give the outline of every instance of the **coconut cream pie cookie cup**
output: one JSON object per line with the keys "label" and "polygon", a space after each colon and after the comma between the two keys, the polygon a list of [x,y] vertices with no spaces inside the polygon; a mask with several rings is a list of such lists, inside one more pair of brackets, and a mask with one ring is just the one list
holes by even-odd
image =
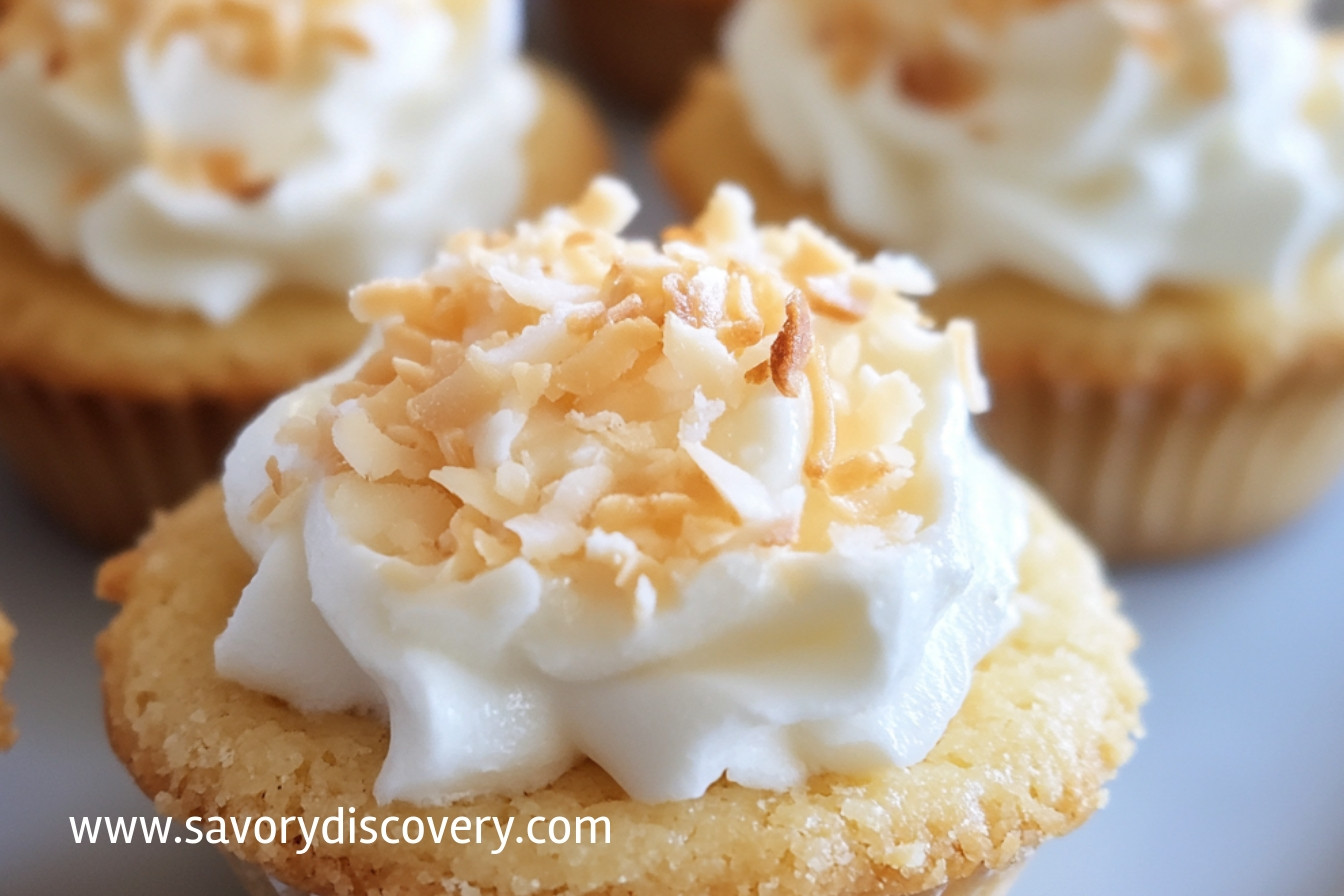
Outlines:
{"label": "coconut cream pie cookie cup", "polygon": [[991,444],[1046,491],[1114,559],[1171,557],[1230,545],[1270,530],[1302,511],[1325,490],[1344,462],[1344,272],[1340,255],[1344,202],[1344,72],[1335,49],[1312,32],[1297,3],[1199,2],[916,3],[905,0],[746,0],[726,29],[723,65],[698,77],[657,138],[657,158],[676,196],[693,207],[725,176],[751,187],[767,220],[812,215],[862,244],[917,252],[944,285],[923,307],[941,321],[966,316],[980,325],[983,364],[996,399],[982,426]]}
{"label": "coconut cream pie cookie cup", "polygon": [[690,71],[698,64],[713,59],[719,27],[734,0],[554,0],[555,16],[579,62],[593,74],[605,91],[649,110],[661,110],[678,96]]}
{"label": "coconut cream pie cookie cup", "polygon": [[13,726],[14,714],[13,707],[4,701],[3,689],[12,668],[13,662],[12,646],[15,635],[15,629],[7,617],[0,611],[0,751],[6,750],[14,744],[17,733]]}
{"label": "coconut cream pie cookie cup", "polygon": [[607,159],[601,128],[589,107],[563,80],[518,58],[521,7],[517,0],[348,0],[277,4],[258,0],[17,1],[0,11],[0,337],[0,441],[22,478],[58,519],[92,543],[121,546],[143,527],[152,508],[176,503],[217,470],[221,456],[238,429],[274,396],[334,366],[355,351],[364,332],[344,310],[349,287],[374,277],[414,274],[431,260],[444,234],[465,226],[495,226],[577,196]]}
{"label": "coconut cream pie cookie cup", "polygon": [[[864,264],[808,223],[756,230],[745,193],[725,188],[692,226],[672,231],[661,245],[619,237],[637,203],[622,185],[599,181],[579,203],[504,234],[462,233],[423,277],[364,286],[351,305],[374,335],[346,367],[280,398],[239,437],[222,479],[158,522],[137,547],[103,566],[98,590],[123,608],[99,641],[110,742],[143,790],[170,815],[356,817],[376,828],[418,815],[429,830],[459,816],[494,817],[518,833],[495,845],[387,842],[239,843],[226,846],[257,893],[561,893],[1002,894],[1038,844],[1071,831],[1105,801],[1105,784],[1131,753],[1144,689],[1129,659],[1135,640],[1089,546],[975,441],[969,417],[985,400],[968,324],[933,331],[905,295],[928,285],[914,261],[886,255]],[[537,844],[525,834],[534,819],[608,819],[610,842]]]}

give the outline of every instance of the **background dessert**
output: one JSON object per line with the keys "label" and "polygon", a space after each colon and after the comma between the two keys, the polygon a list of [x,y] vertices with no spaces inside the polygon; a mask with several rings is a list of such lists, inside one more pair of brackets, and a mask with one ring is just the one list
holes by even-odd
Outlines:
{"label": "background dessert", "polygon": [[13,123],[0,137],[0,257],[7,273],[0,285],[0,436],[17,468],[56,516],[90,541],[115,545],[139,531],[151,508],[176,501],[213,470],[237,427],[277,393],[336,364],[356,347],[361,335],[342,307],[348,286],[368,277],[413,272],[431,257],[444,231],[469,223],[495,224],[574,196],[608,158],[598,119],[562,78],[519,61],[521,5],[505,0],[446,5],[430,0],[369,0],[307,5],[293,18],[264,3],[164,3],[10,4],[0,25],[0,113]]}
{"label": "background dessert", "polygon": [[1046,7],[921,5],[897,2],[745,4],[728,32],[724,69],[700,77],[659,138],[660,166],[683,203],[693,204],[723,176],[750,185],[767,220],[806,212],[866,242],[925,254],[944,286],[926,306],[935,317],[970,316],[980,324],[985,366],[998,400],[983,424],[989,439],[1117,559],[1173,556],[1223,546],[1276,527],[1318,497],[1338,472],[1344,435],[1344,302],[1339,299],[1341,192],[1339,67],[1332,46],[1313,35],[1296,4],[1105,4],[1074,0]]}
{"label": "background dessert", "polygon": [[734,0],[544,0],[556,10],[541,9],[538,14],[553,20],[562,31],[573,59],[592,76],[597,87],[644,110],[659,110],[678,95],[688,74],[698,64],[713,58],[716,50],[719,27]]}
{"label": "background dessert", "polygon": [[672,230],[661,248],[615,236],[635,210],[629,193],[603,182],[569,212],[557,210],[507,236],[463,233],[421,280],[373,284],[354,293],[355,314],[377,326],[365,351],[342,370],[282,397],[245,432],[228,460],[223,490],[206,489],[100,574],[100,591],[124,606],[99,645],[112,746],[162,810],[185,816],[209,806],[239,816],[295,806],[385,814],[607,815],[615,832],[611,844],[547,849],[521,843],[503,859],[447,843],[409,851],[352,843],[297,857],[289,846],[238,845],[231,853],[294,886],[318,892],[428,892],[444,878],[488,893],[522,877],[542,891],[655,893],[766,887],[797,893],[925,892],[953,881],[966,893],[1000,893],[1036,844],[1074,829],[1104,800],[1104,784],[1131,752],[1143,688],[1127,657],[1135,642],[1090,550],[975,442],[968,415],[984,401],[966,326],[930,331],[902,292],[926,287],[925,273],[909,259],[885,255],[865,265],[806,223],[757,232],[743,193],[725,189],[691,227]]}

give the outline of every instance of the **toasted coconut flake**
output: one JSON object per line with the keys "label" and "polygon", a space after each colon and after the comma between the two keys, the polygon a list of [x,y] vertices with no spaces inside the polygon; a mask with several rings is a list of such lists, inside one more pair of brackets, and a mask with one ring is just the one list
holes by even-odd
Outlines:
{"label": "toasted coconut flake", "polygon": [[631,422],[612,410],[588,414],[575,410],[566,415],[566,421],[582,432],[594,434],[607,446],[632,455],[649,454],[657,448],[658,442],[651,425],[646,422]]}
{"label": "toasted coconut flake", "polygon": [[371,421],[366,411],[357,408],[341,415],[333,422],[331,434],[333,443],[352,469],[362,477],[372,480],[383,479],[397,471],[402,464],[405,449],[389,437]]}
{"label": "toasted coconut flake", "polygon": [[475,508],[485,517],[495,520],[506,520],[515,516],[519,508],[501,496],[495,487],[494,477],[489,473],[475,469],[460,467],[445,467],[429,472],[428,478],[442,487],[466,506]]}
{"label": "toasted coconut flake", "polygon": [[764,361],[748,369],[744,376],[746,382],[753,385],[758,385],[764,383],[771,378],[771,366],[768,361]]}
{"label": "toasted coconut flake", "polygon": [[779,392],[788,397],[797,397],[799,393],[799,379],[806,366],[814,344],[810,313],[806,302],[801,291],[796,290],[788,296],[785,306],[786,319],[771,348],[770,363],[771,378]]}
{"label": "toasted coconut flake", "polygon": [[806,278],[808,302],[811,310],[828,317],[848,323],[858,322],[865,317],[869,309],[867,302],[860,300],[847,285],[844,279],[834,276]]}
{"label": "toasted coconut flake", "polygon": [[572,333],[582,335],[589,335],[597,330],[604,323],[607,312],[606,306],[599,300],[592,300],[575,306],[568,310],[565,319],[566,328]]}
{"label": "toasted coconut flake", "polygon": [[637,294],[632,293],[606,311],[604,323],[608,325],[637,317],[647,315],[642,298]]}
{"label": "toasted coconut flake", "polygon": [[759,522],[776,518],[778,513],[769,491],[761,482],[747,472],[701,444],[692,442],[683,442],[681,448],[703,473],[717,492],[735,511],[742,522]]}
{"label": "toasted coconut flake", "polygon": [[528,507],[535,503],[536,494],[531,473],[526,466],[515,461],[506,461],[496,469],[495,488],[502,498],[520,507]]}
{"label": "toasted coconut flake", "polygon": [[630,369],[644,352],[658,345],[661,340],[661,328],[647,316],[625,320],[600,328],[594,335],[590,342],[557,366],[552,377],[552,384],[572,394],[584,396],[590,395],[614,382]]}
{"label": "toasted coconut flake", "polygon": [[484,529],[477,529],[472,535],[474,547],[488,568],[493,569],[504,565],[519,556],[519,545],[517,537],[507,532],[503,533],[505,537],[500,537]]}
{"label": "toasted coconut flake", "polygon": [[432,369],[427,366],[403,358],[393,357],[391,363],[397,379],[406,385],[413,392],[417,393],[422,392],[433,384],[434,378]]}
{"label": "toasted coconut flake", "polygon": [[612,178],[602,177],[593,181],[585,193],[569,210],[569,214],[579,223],[594,230],[615,233],[624,229],[639,211],[639,201],[631,189],[622,182]]}
{"label": "toasted coconut flake", "polygon": [[472,465],[474,458],[473,448],[464,429],[453,429],[434,433],[435,439],[446,466],[459,467],[468,467]]}
{"label": "toasted coconut flake", "polygon": [[583,544],[588,533],[581,522],[609,487],[613,477],[611,469],[600,464],[568,471],[558,482],[549,500],[535,513],[516,516],[505,522],[506,527],[518,535],[522,542],[522,554],[533,561],[546,562],[577,551]]}
{"label": "toasted coconut flake", "polygon": [[581,284],[563,283],[548,277],[538,268],[523,274],[497,264],[489,270],[491,279],[501,287],[511,299],[521,305],[543,311],[566,305],[577,305],[591,300],[595,291],[593,287]]}
{"label": "toasted coconut flake", "polygon": [[881,252],[873,259],[870,268],[878,286],[905,296],[926,296],[936,291],[937,282],[930,270],[919,260],[909,255]]}
{"label": "toasted coconut flake", "polygon": [[806,369],[812,406],[812,428],[805,465],[805,473],[812,479],[821,479],[827,474],[834,456],[837,437],[836,410],[824,350],[820,345],[811,354]]}
{"label": "toasted coconut flake", "polygon": [[[479,350],[467,350],[467,360],[451,374],[409,402],[407,407],[409,419],[431,431],[445,431],[466,428],[499,405],[505,376],[494,368],[479,361]],[[474,351],[478,356],[473,360]]]}
{"label": "toasted coconut flake", "polygon": [[683,388],[701,389],[714,397],[733,398],[738,393],[738,367],[734,358],[712,330],[694,327],[676,315],[668,315],[664,320],[663,351],[668,362],[675,371]]}
{"label": "toasted coconut flake", "polygon": [[857,450],[896,445],[904,438],[924,404],[924,400],[917,386],[904,371],[899,370],[880,375],[870,368],[859,370],[859,380],[862,396],[845,422],[843,442]]}
{"label": "toasted coconut flake", "polygon": [[352,291],[349,308],[358,321],[365,323],[396,318],[418,322],[427,322],[432,319],[435,301],[433,287],[423,280],[409,280],[383,279],[358,287]]}
{"label": "toasted coconut flake", "polygon": [[618,532],[608,532],[599,527],[585,541],[585,556],[589,559],[611,566],[616,570],[615,583],[618,587],[624,588],[633,584],[642,566],[648,562],[635,542],[625,535]]}
{"label": "toasted coconut flake", "polygon": [[697,327],[701,326],[702,322],[692,299],[689,282],[682,272],[673,272],[666,275],[663,279],[662,284],[664,292],[671,300],[671,310],[673,314],[692,326]]}
{"label": "toasted coconut flake", "polygon": [[660,236],[664,243],[682,242],[692,244],[697,244],[701,242],[701,238],[697,232],[690,227],[679,225],[674,225],[664,228]]}
{"label": "toasted coconut flake", "polygon": [[682,522],[682,539],[694,554],[702,556],[711,555],[725,548],[739,531],[738,522],[723,517],[700,514],[688,514]]}
{"label": "toasted coconut flake", "polygon": [[889,474],[897,468],[895,463],[877,451],[871,451],[851,456],[833,467],[826,477],[826,485],[833,494],[844,495],[851,494],[859,490],[876,486]]}
{"label": "toasted coconut flake", "polygon": [[550,364],[529,364],[525,362],[517,362],[509,370],[521,400],[522,406],[530,408],[535,405],[542,395],[549,387],[553,369]]}
{"label": "toasted coconut flake", "polygon": [[684,518],[698,508],[698,502],[687,494],[676,492],[659,492],[651,494],[630,494],[624,493],[608,494],[596,503],[592,511],[592,521],[595,526],[611,531],[631,532],[644,529],[666,538],[678,538]]}
{"label": "toasted coconut flake", "polygon": [[705,209],[693,225],[693,229],[705,243],[728,244],[749,239],[753,234],[754,203],[744,189],[730,184],[720,184],[715,190]]}
{"label": "toasted coconut flake", "polygon": [[968,407],[971,413],[978,414],[987,411],[990,406],[989,386],[979,367],[976,334],[974,324],[967,320],[957,319],[947,323],[946,332],[953,349],[957,372],[966,394]]}
{"label": "toasted coconut flake", "polygon": [[730,352],[739,353],[745,349],[758,343],[764,337],[764,324],[759,317],[749,320],[729,320],[721,323],[716,335]]}

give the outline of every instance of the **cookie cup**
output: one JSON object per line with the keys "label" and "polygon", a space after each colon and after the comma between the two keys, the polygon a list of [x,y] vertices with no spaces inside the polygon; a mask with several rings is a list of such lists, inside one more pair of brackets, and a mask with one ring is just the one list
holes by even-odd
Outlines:
{"label": "cookie cup", "polygon": [[218,487],[212,485],[157,523],[136,548],[107,562],[99,574],[98,593],[123,607],[98,641],[108,730],[113,749],[160,811],[175,817],[333,815],[514,818],[517,830],[533,817],[608,817],[610,844],[512,844],[495,856],[493,845],[317,844],[302,856],[293,845],[249,842],[224,846],[243,866],[253,888],[272,878],[307,894],[510,893],[521,879],[539,892],[638,896],[760,890],[811,896],[936,893],[999,894],[1036,845],[1074,829],[1105,802],[1105,783],[1131,753],[1144,689],[1128,658],[1136,642],[1091,550],[1041,502],[1032,500],[1030,540],[1020,556],[1022,623],[978,665],[968,698],[931,754],[923,762],[857,779],[826,774],[789,793],[753,790],[721,781],[696,800],[659,804],[633,802],[599,767],[586,760],[543,789],[526,795],[481,796],[441,807],[375,803],[371,791],[389,743],[387,727],[373,717],[345,714],[307,715],[215,674],[212,649],[254,567],[229,532]]}
{"label": "cookie cup", "polygon": [[[987,442],[1046,493],[1114,561],[1167,559],[1228,547],[1266,533],[1306,510],[1344,468],[1344,269],[1337,263],[1318,265],[1293,304],[1226,288],[1159,285],[1132,308],[1116,310],[1082,302],[1014,274],[997,273],[945,284],[922,305],[940,323],[960,316],[976,321],[983,368],[992,385],[993,407],[978,420]],[[703,69],[661,129],[654,146],[658,166],[679,205],[695,209],[722,179],[741,183],[753,193],[762,221],[809,216],[866,250],[879,248],[837,222],[821,190],[793,187],[753,138],[735,86],[721,69]]]}
{"label": "cookie cup", "polygon": [[[275,289],[233,321],[219,326],[191,313],[157,311],[123,301],[99,285],[78,265],[50,260],[14,223],[0,219],[0,403],[0,443],[21,480],[56,520],[86,542],[99,547],[122,547],[144,529],[153,509],[172,506],[213,475],[238,429],[272,398],[338,364],[359,345],[363,330],[350,318],[343,295],[294,286]],[[568,83],[548,71],[538,71],[542,104],[525,149],[529,175],[520,215],[528,215],[575,197],[608,162],[607,144],[596,114]]]}
{"label": "cookie cup", "polygon": [[689,72],[699,63],[714,57],[719,27],[733,0],[555,0],[558,23],[573,54],[605,92],[648,111],[661,110],[677,96]]}

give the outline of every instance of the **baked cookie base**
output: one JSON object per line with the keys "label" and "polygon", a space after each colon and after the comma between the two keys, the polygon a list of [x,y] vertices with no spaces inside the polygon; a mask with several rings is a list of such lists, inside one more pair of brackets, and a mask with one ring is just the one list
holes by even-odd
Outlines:
{"label": "baked cookie base", "polygon": [[[938,323],[967,317],[977,324],[983,368],[991,384],[993,407],[979,422],[988,443],[1047,493],[1111,560],[1170,559],[1230,546],[1274,529],[1311,506],[1344,467],[1344,272],[1321,268],[1311,294],[1288,308],[1262,296],[1228,295],[1226,290],[1159,285],[1134,309],[1118,311],[1076,301],[1018,276],[999,273],[947,284],[921,304]],[[722,179],[738,181],[754,195],[763,222],[808,216],[870,253],[879,247],[837,225],[822,192],[789,184],[751,134],[744,108],[726,71],[702,69],[654,141],[657,164],[680,206],[696,209]]]}
{"label": "baked cookie base", "polygon": [[[277,395],[336,366],[357,348],[364,332],[349,314],[343,297],[312,289],[280,288],[227,325],[216,326],[192,314],[160,312],[131,305],[109,294],[78,267],[49,260],[13,223],[0,223],[0,406],[0,447],[28,489],[57,521],[86,543],[101,548],[123,547],[145,529],[153,510],[173,506],[218,472],[224,455],[241,427]],[[590,179],[606,167],[610,152],[595,112],[569,83],[546,69],[537,69],[544,100],[524,150],[530,163],[523,215],[578,197]]]}
{"label": "baked cookie base", "polygon": [[158,523],[136,548],[109,561],[100,572],[97,590],[123,608],[98,641],[109,735],[114,750],[161,812],[175,816],[326,816],[335,814],[510,817],[607,816],[613,841],[596,845],[512,844],[500,857],[477,845],[322,845],[301,857],[287,844],[230,845],[235,857],[304,892],[418,896],[461,885],[491,896],[513,893],[516,880],[535,881],[536,891],[619,896],[665,896],[670,893],[769,891],[784,896],[916,895],[980,873],[1014,866],[1043,841],[1070,832],[1106,801],[1105,783],[1131,754],[1144,688],[1129,659],[1135,640],[1091,550],[1040,501],[1031,499],[1031,538],[1021,556],[1023,622],[979,664],[970,693],[935,749],[923,762],[860,779],[819,775],[804,789],[776,794],[719,782],[698,800],[651,805],[632,802],[596,764],[582,762],[547,787],[530,794],[482,796],[442,808],[375,803],[371,791],[387,749],[388,729],[374,718],[345,714],[304,715],[278,700],[216,676],[212,647],[255,568],[227,529],[219,487],[212,485]]}

